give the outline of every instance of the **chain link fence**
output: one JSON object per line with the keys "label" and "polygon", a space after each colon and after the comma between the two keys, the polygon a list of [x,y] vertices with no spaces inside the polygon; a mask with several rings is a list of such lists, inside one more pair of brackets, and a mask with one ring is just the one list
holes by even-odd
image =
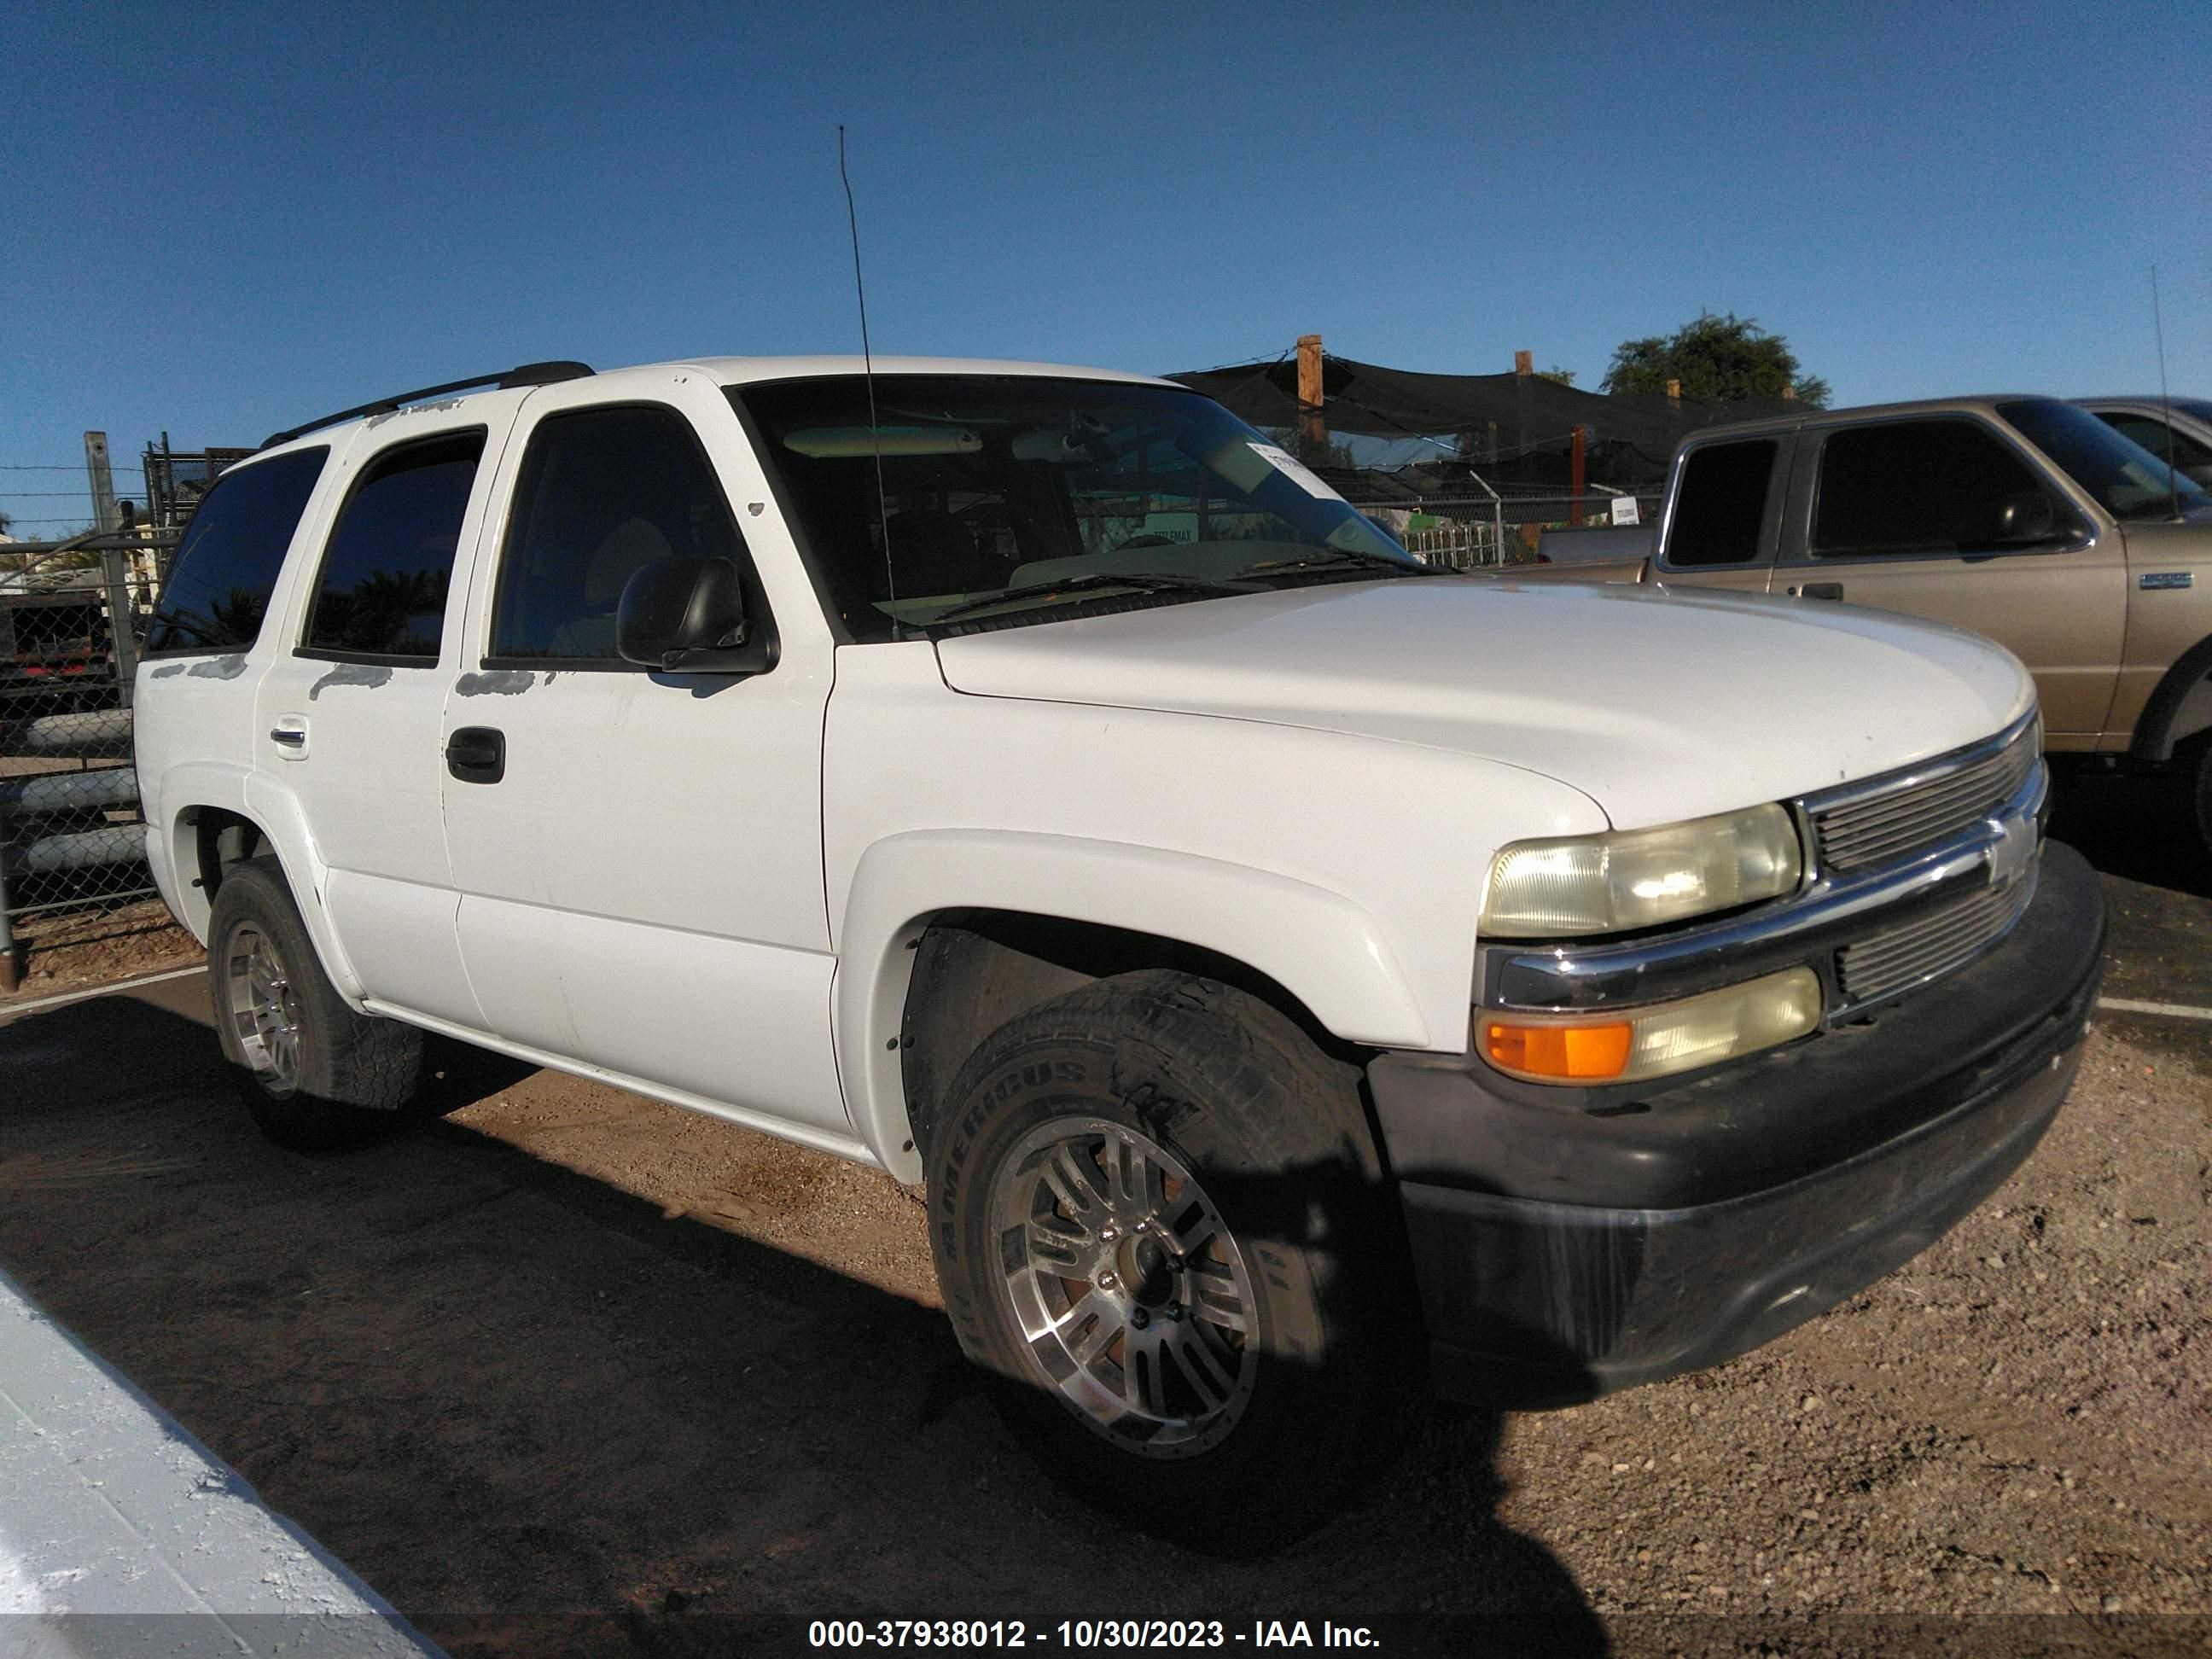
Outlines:
{"label": "chain link fence", "polygon": [[131,687],[143,626],[173,539],[140,533],[89,534],[51,545],[0,546],[0,990],[14,989],[21,971],[15,931],[19,919],[32,915],[152,896],[133,760]]}
{"label": "chain link fence", "polygon": [[[1642,495],[1602,489],[1577,495],[1517,489],[1511,485],[1488,486],[1475,479],[1483,494],[1363,500],[1351,494],[1352,504],[1395,535],[1407,550],[1431,564],[1465,570],[1534,562],[1540,535],[1546,529],[1593,528],[1626,523],[1654,526],[1663,496],[1660,491]],[[1623,503],[1633,503],[1632,517]]]}

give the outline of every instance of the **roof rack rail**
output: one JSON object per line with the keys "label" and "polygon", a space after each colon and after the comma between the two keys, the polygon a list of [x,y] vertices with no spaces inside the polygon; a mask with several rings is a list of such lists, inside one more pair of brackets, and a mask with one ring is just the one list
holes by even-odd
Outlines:
{"label": "roof rack rail", "polygon": [[557,360],[521,365],[503,372],[472,377],[396,394],[385,398],[327,415],[268,436],[259,447],[264,450],[317,429],[360,416],[394,413],[404,404],[446,393],[489,386],[501,390],[557,383],[592,375],[595,371],[580,362]]}

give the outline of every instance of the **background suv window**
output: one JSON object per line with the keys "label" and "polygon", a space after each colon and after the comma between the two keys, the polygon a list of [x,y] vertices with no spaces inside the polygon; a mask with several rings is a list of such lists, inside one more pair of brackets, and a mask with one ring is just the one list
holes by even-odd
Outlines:
{"label": "background suv window", "polygon": [[2038,474],[1991,430],[1969,419],[1894,422],[1832,432],[1823,444],[1811,546],[1814,553],[1826,556],[1872,553],[1948,552],[1985,544],[1995,532],[2000,504],[2009,495],[2044,492]]}
{"label": "background suv window", "polygon": [[341,512],[324,556],[304,645],[310,653],[436,661],[461,526],[483,446],[485,432],[479,428],[390,448],[371,460]]}
{"label": "background suv window", "polygon": [[194,513],[175,555],[149,632],[148,653],[248,650],[256,641],[286,553],[330,451],[319,446],[234,467],[217,480]]}
{"label": "background suv window", "polygon": [[1666,551],[1666,562],[1677,567],[1747,563],[1758,557],[1762,526],[1778,446],[1775,440],[1711,444],[1692,451],[1684,461]]}
{"label": "background suv window", "polygon": [[2154,416],[2121,411],[2099,410],[2096,414],[2109,426],[2162,461],[2166,459],[2170,442],[2173,465],[2203,484],[2212,474],[2212,449]]}
{"label": "background suv window", "polygon": [[551,415],[537,425],[520,472],[500,574],[492,646],[494,659],[620,661],[616,643],[616,608],[629,576],[654,559],[679,556],[732,560],[746,577],[749,613],[757,605],[743,540],[718,480],[688,420],[673,410],[655,405],[622,405]]}

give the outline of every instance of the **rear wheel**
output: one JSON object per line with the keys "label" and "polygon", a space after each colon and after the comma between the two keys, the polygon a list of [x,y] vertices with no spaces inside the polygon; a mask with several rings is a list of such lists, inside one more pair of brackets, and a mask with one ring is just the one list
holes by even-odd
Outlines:
{"label": "rear wheel", "polygon": [[324,972],[279,865],[264,856],[231,867],[216,894],[210,929],[210,990],[222,1048],[250,1112],[264,1134],[278,1144],[301,1150],[326,1150],[384,1121],[414,1094],[421,1067],[422,1033],[411,1027],[356,1012],[348,1006]]}
{"label": "rear wheel", "polygon": [[985,1041],[954,1084],[930,1162],[931,1237],[948,1309],[968,1355],[998,1375],[1000,1407],[1050,1473],[1080,1497],[1145,1528],[1220,1554],[1268,1550],[1322,1522],[1385,1464],[1420,1396],[1420,1336],[1394,1208],[1382,1188],[1352,1067],[1328,1059],[1285,1018],[1249,995],[1189,975],[1153,971],[1100,981],[1020,1017]]}

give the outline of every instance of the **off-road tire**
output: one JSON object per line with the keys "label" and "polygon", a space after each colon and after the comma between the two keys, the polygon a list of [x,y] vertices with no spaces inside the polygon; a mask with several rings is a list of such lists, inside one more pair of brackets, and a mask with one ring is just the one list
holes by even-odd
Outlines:
{"label": "off-road tire", "polygon": [[[264,1134],[276,1144],[301,1151],[326,1151],[393,1121],[392,1115],[415,1095],[421,1072],[422,1034],[412,1026],[356,1012],[346,1005],[325,973],[279,862],[266,854],[230,867],[216,893],[210,927],[210,987],[222,1052],[247,1108]],[[288,1068],[273,1066],[270,1042],[255,1033],[253,1018],[234,1006],[234,966],[258,939],[281,969],[280,999],[294,1043]]]}
{"label": "off-road tire", "polygon": [[[979,1045],[949,1089],[928,1153],[931,1243],[947,1310],[967,1356],[994,1374],[996,1403],[1048,1472],[1081,1498],[1146,1530],[1218,1555],[1261,1554],[1315,1528],[1389,1463],[1425,1396],[1422,1337],[1396,1206],[1384,1185],[1353,1066],[1329,1057],[1285,1015],[1245,993],[1186,974],[1152,970],[1097,981],[1015,1018]],[[1007,1218],[1033,1195],[1053,1206],[1041,1172],[1040,1136],[1097,1133],[1101,1169],[1121,1128],[1189,1176],[1243,1265],[1254,1301],[1242,1336],[1210,1330],[1243,1382],[1231,1407],[1190,1413],[1203,1426],[1157,1431],[1187,1437],[1170,1450],[1121,1435],[1130,1422],[1148,1433],[1152,1419],[1133,1416],[1111,1431],[1077,1396],[1118,1410],[1115,1395],[1091,1395],[1091,1370],[1054,1336],[1036,1337],[1039,1297],[1022,1286],[1055,1280],[1024,1253],[1027,1226]],[[1123,1329],[1121,1361],[1102,1353],[1092,1364],[1127,1378],[1121,1397],[1137,1397],[1132,1328]],[[1155,1329],[1145,1341],[1197,1337],[1197,1279],[1176,1279],[1194,1287],[1190,1334]],[[1069,1304],[1090,1297],[1096,1282],[1059,1280]],[[1071,1313],[1069,1328],[1106,1330]],[[1125,1269],[1120,1293],[1135,1296]]]}

